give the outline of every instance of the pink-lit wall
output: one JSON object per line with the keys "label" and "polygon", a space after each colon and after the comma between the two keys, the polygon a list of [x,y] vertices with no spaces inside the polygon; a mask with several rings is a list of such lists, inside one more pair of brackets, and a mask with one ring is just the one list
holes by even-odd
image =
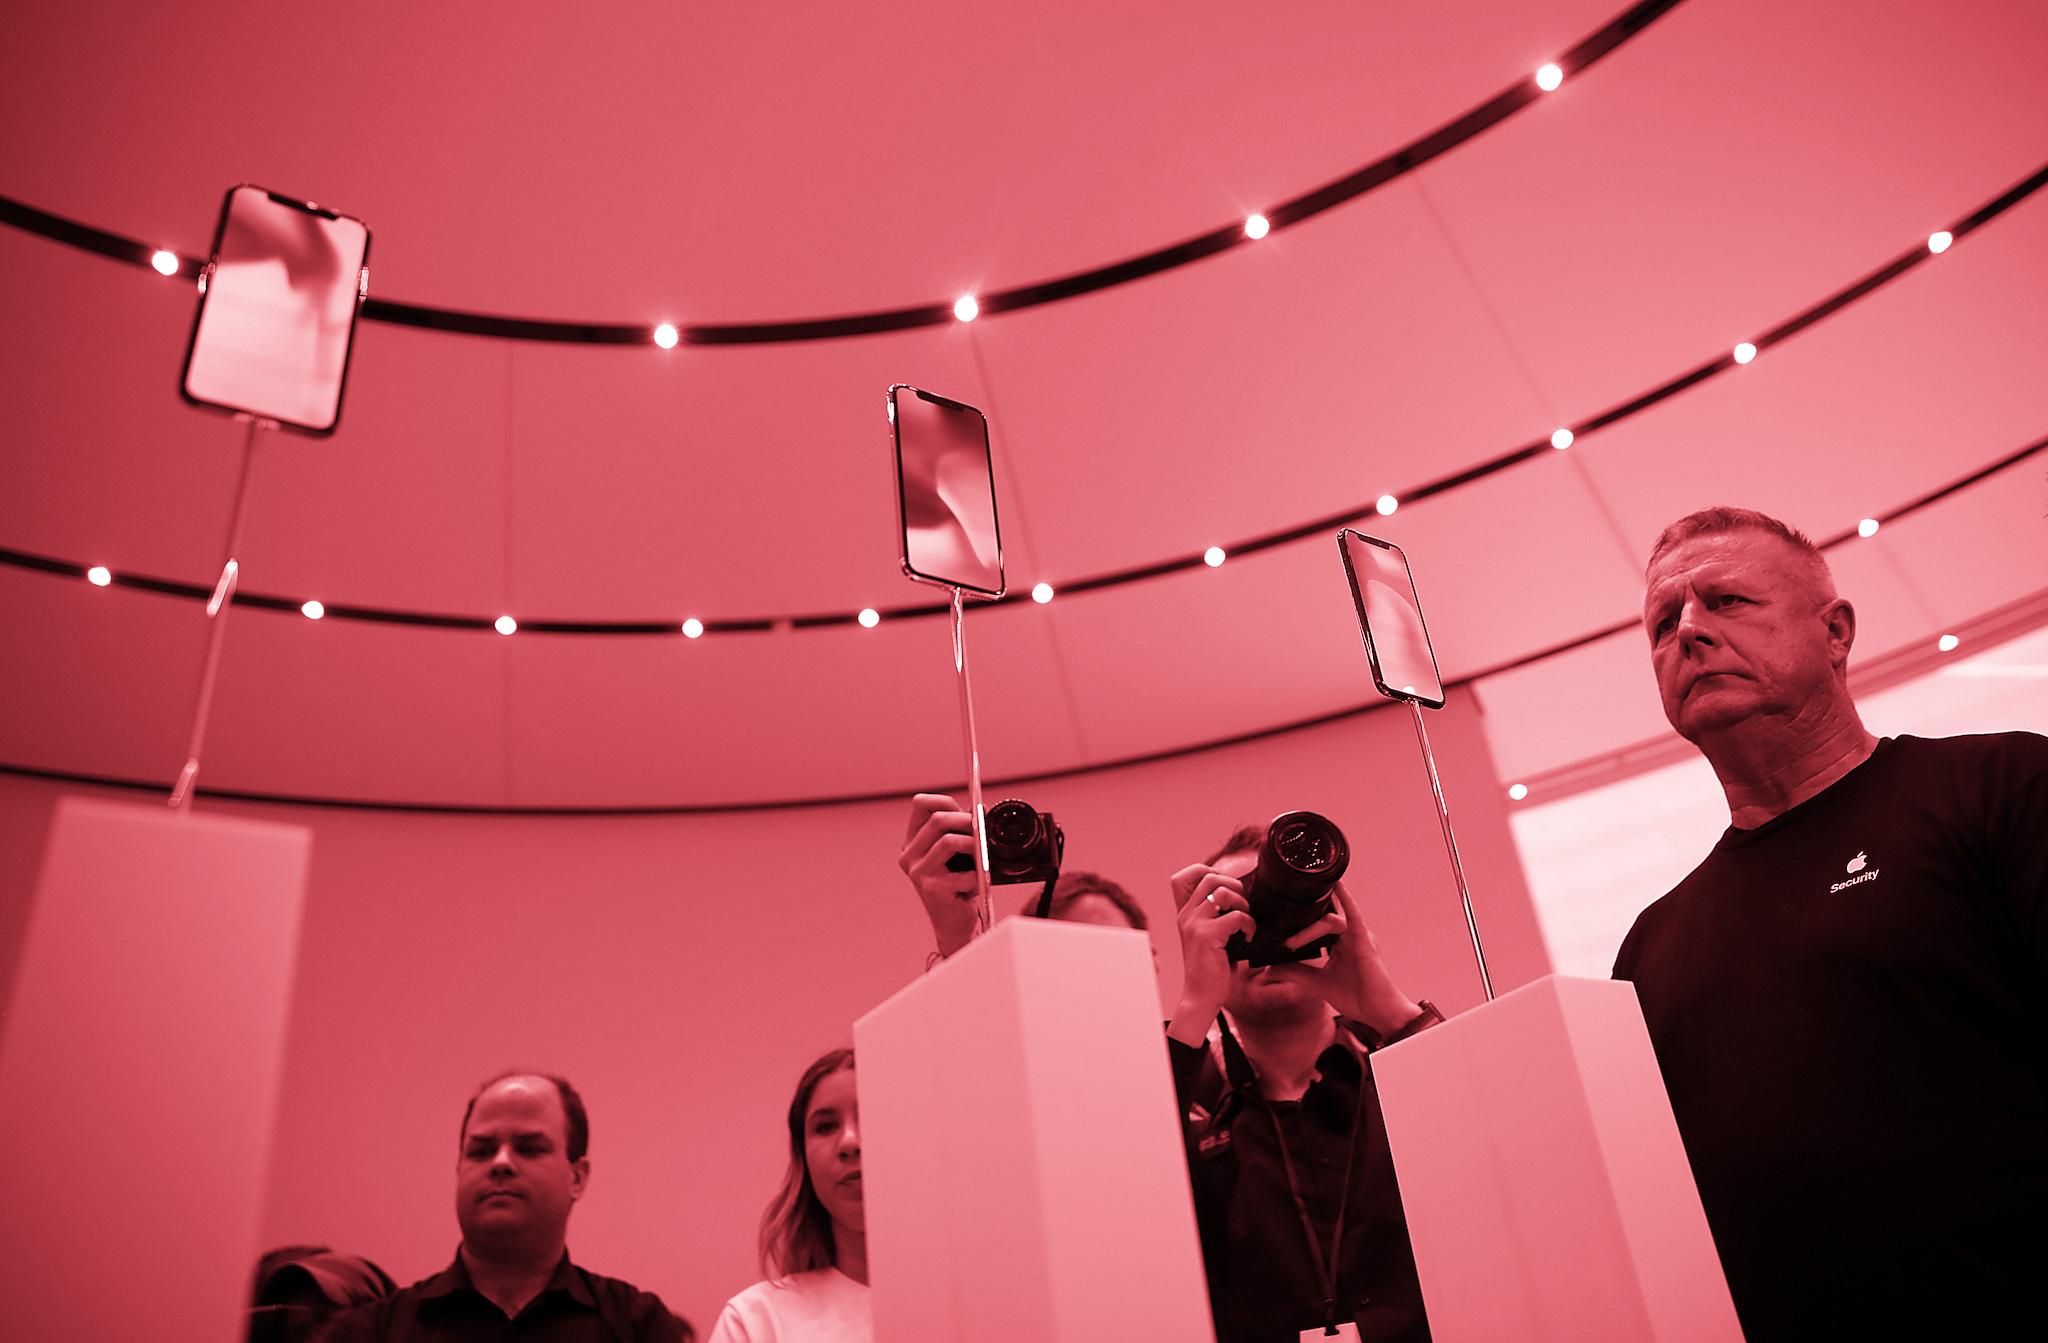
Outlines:
{"label": "pink-lit wall", "polygon": [[[703,1326],[726,1296],[751,1280],[754,1223],[780,1168],[780,1114],[799,1068],[817,1051],[850,1040],[850,1020],[920,972],[930,941],[914,898],[894,864],[907,809],[900,802],[720,815],[570,818],[430,815],[205,802],[206,809],[295,820],[316,832],[265,1233],[269,1242],[316,1240],[374,1257],[403,1282],[436,1270],[453,1251],[452,1162],[462,1104],[479,1079],[508,1064],[563,1071],[591,1105],[593,1183],[572,1224],[571,1245],[582,1262],[648,1286]],[[1302,806],[1329,812],[1353,838],[1356,893],[1404,987],[1454,1013],[1481,997],[1409,722],[1390,710],[1287,736],[1019,790],[1058,816],[1069,834],[1068,867],[1116,875],[1143,901],[1153,919],[1164,987],[1179,984],[1166,875],[1205,854],[1234,824]],[[1461,695],[1430,723],[1498,987],[1503,991],[1548,970],[1473,702]],[[0,774],[0,992],[9,982],[56,784]]]}

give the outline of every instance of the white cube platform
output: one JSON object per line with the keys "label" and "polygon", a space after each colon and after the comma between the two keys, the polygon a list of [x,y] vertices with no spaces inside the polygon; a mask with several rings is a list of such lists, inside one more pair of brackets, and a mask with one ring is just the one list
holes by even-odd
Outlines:
{"label": "white cube platform", "polygon": [[1632,984],[1550,975],[1374,1055],[1374,1070],[1435,1343],[1634,1343],[1740,1343],[1741,1333]]}
{"label": "white cube platform", "polygon": [[118,803],[71,797],[58,802],[0,1040],[0,1150],[9,1153],[0,1227],[0,1334],[37,1343],[145,1339],[174,1343],[232,1343],[243,1336],[273,1127],[311,837],[305,828],[174,812],[160,803]]}
{"label": "white cube platform", "polygon": [[876,1338],[882,1343],[1126,1343],[1137,1338],[1196,1343],[1213,1338],[1149,942],[1134,931],[1013,917],[864,1016],[854,1026],[862,1120],[865,1203]]}

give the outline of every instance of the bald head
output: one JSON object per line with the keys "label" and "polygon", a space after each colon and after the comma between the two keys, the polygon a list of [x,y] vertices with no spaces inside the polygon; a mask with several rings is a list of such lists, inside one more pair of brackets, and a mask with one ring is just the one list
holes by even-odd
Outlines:
{"label": "bald head", "polygon": [[589,1123],[583,1098],[565,1078],[553,1074],[506,1070],[486,1081],[471,1097],[465,1109],[459,1141],[466,1136],[479,1099],[487,1093],[510,1083],[521,1083],[520,1090],[536,1087],[552,1089],[558,1101],[564,1129],[562,1138],[569,1161],[581,1160],[588,1153]]}

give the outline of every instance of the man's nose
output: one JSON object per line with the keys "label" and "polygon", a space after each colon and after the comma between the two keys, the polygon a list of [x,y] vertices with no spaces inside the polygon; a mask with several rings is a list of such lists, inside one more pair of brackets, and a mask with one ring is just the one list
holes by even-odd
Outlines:
{"label": "man's nose", "polygon": [[1690,595],[1685,599],[1678,616],[1677,633],[1681,646],[1688,651],[1701,644],[1711,646],[1716,642],[1702,622],[1707,610],[1696,595]]}
{"label": "man's nose", "polygon": [[511,1144],[505,1144],[494,1150],[490,1165],[490,1169],[495,1172],[500,1170],[509,1171],[515,1169],[513,1150]]}

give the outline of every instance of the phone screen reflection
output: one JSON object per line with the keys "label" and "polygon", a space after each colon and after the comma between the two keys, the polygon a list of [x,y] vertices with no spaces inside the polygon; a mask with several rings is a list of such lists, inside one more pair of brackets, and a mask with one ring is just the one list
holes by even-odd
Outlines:
{"label": "phone screen reflection", "polygon": [[1443,692],[1407,559],[1399,547],[1346,529],[1338,534],[1376,683],[1383,694],[1442,708]]}
{"label": "phone screen reflection", "polygon": [[369,235],[362,221],[314,211],[244,185],[230,192],[214,264],[207,279],[184,377],[184,391],[193,400],[317,432],[328,432],[337,421]]}
{"label": "phone screen reflection", "polygon": [[992,596],[1003,595],[1004,580],[986,420],[977,409],[904,386],[891,389],[896,444],[905,569],[915,577]]}

